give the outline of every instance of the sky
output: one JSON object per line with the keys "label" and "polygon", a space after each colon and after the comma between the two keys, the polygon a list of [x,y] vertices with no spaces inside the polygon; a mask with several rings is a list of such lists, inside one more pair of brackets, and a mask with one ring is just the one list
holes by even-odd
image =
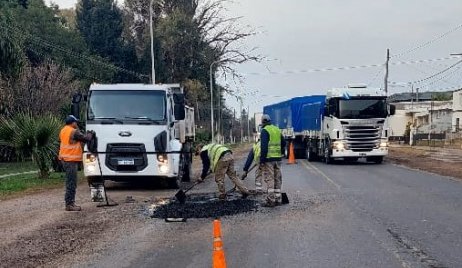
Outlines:
{"label": "sky", "polygon": [[[462,86],[462,66],[457,65],[440,75],[431,77],[462,59],[453,58],[445,60],[412,64],[398,64],[402,62],[446,58],[452,53],[462,53],[462,1],[457,0],[436,1],[432,0],[280,0],[235,0],[227,6],[226,17],[242,17],[241,24],[255,29],[259,34],[246,40],[242,45],[248,48],[257,48],[257,53],[266,57],[261,63],[249,63],[235,66],[244,78],[242,83],[221,77],[221,83],[229,85],[231,89],[244,97],[243,105],[250,108],[251,114],[262,111],[262,106],[288,99],[292,97],[316,94],[324,94],[330,88],[362,83],[374,87],[384,87],[384,70],[383,66],[348,70],[325,71],[334,67],[350,67],[385,63],[387,48],[391,53],[389,79],[393,84],[389,89],[389,93],[410,91],[409,82],[425,80],[414,85],[422,91],[431,90],[440,90]],[[53,0],[61,7],[71,7],[77,2],[73,0]],[[227,103],[233,107],[239,107],[234,97],[227,95]],[[414,47],[419,49],[407,52]]]}

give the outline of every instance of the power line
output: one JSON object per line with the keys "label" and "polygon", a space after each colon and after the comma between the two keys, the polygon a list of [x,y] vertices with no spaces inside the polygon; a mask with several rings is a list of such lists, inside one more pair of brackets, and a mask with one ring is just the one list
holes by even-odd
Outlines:
{"label": "power line", "polygon": [[421,49],[434,43],[435,42],[440,40],[452,33],[461,29],[462,29],[462,23],[454,28],[438,36],[437,37],[426,42],[409,49],[397,54],[391,56],[394,57],[400,57],[406,54],[408,54],[420,49]]}
{"label": "power line", "polygon": [[98,60],[90,56],[85,55],[72,51],[68,49],[52,43],[43,39],[21,31],[17,29],[10,25],[6,25],[6,27],[0,25],[1,28],[14,31],[19,35],[43,47],[46,47],[61,51],[73,57],[93,63],[111,70],[120,72],[131,75],[137,77],[141,79],[149,76],[144,74],[138,73],[106,62]]}
{"label": "power line", "polygon": [[422,79],[412,82],[414,84],[420,83],[426,81],[443,73],[444,73],[449,70],[461,63],[462,63],[462,60],[460,60],[455,63],[444,69],[432,75]]}
{"label": "power line", "polygon": [[[288,74],[291,75],[300,74],[321,72],[342,71],[362,69],[378,67],[384,66],[383,62],[378,64],[373,64],[352,66],[332,67],[320,68],[300,70],[283,71],[277,72],[272,71],[268,72],[257,72],[241,73],[241,75],[246,76],[254,76],[277,75],[284,75]],[[449,60],[454,59],[458,59],[461,57],[453,56],[448,57],[431,59],[415,60],[391,62],[388,64],[396,66],[401,65],[405,65],[435,62]]]}

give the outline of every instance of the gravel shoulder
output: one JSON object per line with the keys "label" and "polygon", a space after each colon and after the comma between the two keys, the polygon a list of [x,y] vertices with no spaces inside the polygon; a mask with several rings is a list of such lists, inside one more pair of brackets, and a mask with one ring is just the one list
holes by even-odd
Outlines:
{"label": "gravel shoulder", "polygon": [[443,148],[439,148],[424,146],[415,147],[405,146],[393,146],[389,148],[389,156],[386,158],[392,163],[405,166],[411,168],[425,171],[462,180],[462,150],[458,149]]}
{"label": "gravel shoulder", "polygon": [[[162,183],[158,183],[138,185],[114,184],[109,183],[108,194],[109,198],[120,205],[109,207],[96,207],[95,203],[90,202],[89,189],[84,181],[78,186],[76,199],[77,203],[82,206],[83,212],[68,212],[64,211],[63,197],[65,189],[47,189],[39,192],[10,197],[5,200],[0,200],[0,263],[0,267],[67,267],[84,262],[99,252],[111,246],[114,242],[129,236],[147,225],[149,218],[143,212],[148,204],[158,198],[166,198],[171,197],[178,191],[174,189],[169,189]],[[244,158],[249,147],[248,145],[233,149],[235,158],[240,160]],[[201,166],[200,159],[194,159],[193,174],[199,174]],[[208,179],[207,185],[213,186],[213,180]]]}

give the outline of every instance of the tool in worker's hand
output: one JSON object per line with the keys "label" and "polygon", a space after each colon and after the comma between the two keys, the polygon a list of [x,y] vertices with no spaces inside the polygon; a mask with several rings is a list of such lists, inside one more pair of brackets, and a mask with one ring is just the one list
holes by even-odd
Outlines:
{"label": "tool in worker's hand", "polygon": [[180,190],[175,194],[175,198],[179,201],[180,204],[184,204],[186,201],[186,197],[187,199],[186,193],[196,186],[196,185],[201,183],[204,181],[202,180],[197,180],[194,184],[185,190]]}
{"label": "tool in worker's hand", "polygon": [[243,180],[247,177],[248,173],[254,169],[257,165],[258,164],[254,164],[249,170],[242,175],[241,180]]}

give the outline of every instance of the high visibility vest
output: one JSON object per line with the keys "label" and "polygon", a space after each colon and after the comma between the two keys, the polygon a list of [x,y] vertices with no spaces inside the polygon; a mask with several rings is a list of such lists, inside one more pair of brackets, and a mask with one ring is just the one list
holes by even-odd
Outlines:
{"label": "high visibility vest", "polygon": [[71,140],[73,132],[77,130],[70,126],[66,125],[60,132],[60,142],[59,159],[63,161],[70,162],[78,162],[82,161],[82,157],[83,153],[81,142]]}
{"label": "high visibility vest", "polygon": [[211,165],[211,170],[214,172],[221,155],[225,152],[228,151],[230,151],[227,147],[219,144],[211,144],[204,146],[202,149],[202,151],[206,151],[207,150],[208,155]]}
{"label": "high visibility vest", "polygon": [[263,128],[268,132],[269,136],[269,140],[267,158],[280,158],[282,157],[281,152],[281,132],[279,128],[273,125],[268,125]]}
{"label": "high visibility vest", "polygon": [[260,160],[261,150],[261,144],[259,140],[258,142],[256,142],[253,146],[254,159],[254,163],[258,164]]}

